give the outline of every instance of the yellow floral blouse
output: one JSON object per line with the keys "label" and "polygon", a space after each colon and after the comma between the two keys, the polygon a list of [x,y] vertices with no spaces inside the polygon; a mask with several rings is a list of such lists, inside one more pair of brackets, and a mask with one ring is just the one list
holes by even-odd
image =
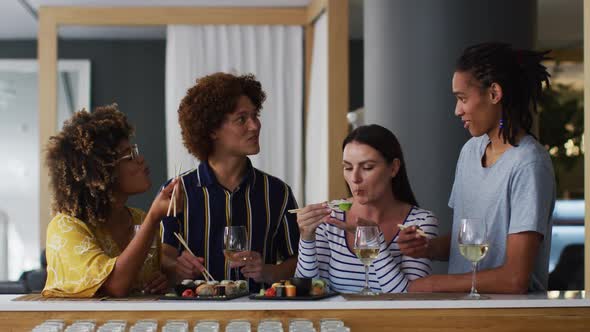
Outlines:
{"label": "yellow floral blouse", "polygon": [[[94,296],[113,270],[116,260],[122,252],[109,233],[100,225],[92,225],[70,216],[61,213],[56,215],[48,225],[46,242],[47,270],[47,280],[42,295],[46,297],[90,297]],[[138,276],[132,284],[132,292],[141,290],[143,285],[151,280],[155,272],[159,271],[159,258],[160,242],[155,239],[154,243]],[[134,225],[140,225],[145,217],[145,212],[129,207]]]}

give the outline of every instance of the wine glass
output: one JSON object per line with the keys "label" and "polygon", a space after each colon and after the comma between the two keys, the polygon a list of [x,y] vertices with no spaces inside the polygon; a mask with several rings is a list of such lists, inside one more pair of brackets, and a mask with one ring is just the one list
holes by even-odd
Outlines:
{"label": "wine glass", "polygon": [[487,233],[485,221],[478,219],[466,218],[468,219],[461,219],[458,237],[459,248],[461,255],[472,263],[472,285],[470,293],[466,298],[469,299],[480,299],[481,295],[477,291],[475,287],[477,265],[480,260],[484,258],[488,250],[489,245],[487,239]]}
{"label": "wine glass", "polygon": [[[232,262],[236,262],[240,260],[246,261],[246,257],[237,258],[236,255],[241,252],[247,251],[247,234],[245,226],[226,226],[224,229],[224,255],[227,260]],[[235,270],[235,280],[239,280],[239,268],[237,267],[233,270]]]}
{"label": "wine glass", "polygon": [[[145,264],[149,264],[155,257],[158,257],[157,253],[158,249],[158,239],[155,235],[150,245],[150,250],[149,250],[145,260]],[[141,226],[142,225],[134,225],[134,237],[139,233]]]}
{"label": "wine glass", "polygon": [[[159,266],[160,262],[159,263],[158,244],[158,237],[155,235],[150,245],[150,248],[147,254],[139,274],[142,281],[145,282],[149,281],[150,275],[148,275],[149,271],[149,267],[155,266]],[[141,225],[134,225],[134,230],[133,237],[137,236],[141,228]]]}
{"label": "wine glass", "polygon": [[354,252],[359,259],[364,265],[365,271],[365,284],[363,288],[360,292],[361,295],[377,295],[369,287],[368,278],[369,280],[369,267],[373,261],[379,254],[379,230],[378,226],[357,226],[355,234]]}

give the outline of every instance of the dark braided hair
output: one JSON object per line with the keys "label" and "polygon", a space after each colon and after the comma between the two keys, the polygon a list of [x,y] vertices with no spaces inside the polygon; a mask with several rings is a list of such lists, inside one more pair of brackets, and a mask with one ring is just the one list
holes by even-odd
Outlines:
{"label": "dark braided hair", "polygon": [[511,145],[516,146],[516,138],[521,129],[532,135],[531,130],[533,119],[533,113],[537,113],[537,103],[542,91],[544,81],[549,88],[550,84],[549,79],[550,75],[541,61],[550,59],[546,56],[550,51],[540,52],[525,50],[513,49],[511,45],[506,43],[492,43],[479,44],[467,47],[456,63],[456,71],[463,72],[469,72],[481,85],[481,89],[488,89],[494,82],[501,86],[503,94],[501,101],[502,109],[502,125],[499,132],[505,142],[508,141]]}
{"label": "dark braided hair", "polygon": [[417,202],[410,185],[406,170],[405,162],[400,144],[396,136],[388,129],[376,124],[372,124],[358,127],[350,133],[344,140],[342,146],[343,150],[350,142],[356,142],[367,145],[378,151],[388,164],[391,164],[395,158],[400,159],[400,167],[398,172],[391,182],[391,186],[394,197],[398,200],[405,202],[414,206],[418,206]]}

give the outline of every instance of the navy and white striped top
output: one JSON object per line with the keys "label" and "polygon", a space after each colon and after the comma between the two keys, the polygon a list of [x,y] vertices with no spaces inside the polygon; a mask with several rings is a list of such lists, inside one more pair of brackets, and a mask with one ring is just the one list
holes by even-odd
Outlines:
{"label": "navy and white striped top", "polygon": [[[364,287],[365,277],[364,266],[348,246],[346,240],[345,231],[335,226],[323,223],[316,230],[316,241],[307,241],[300,239],[298,262],[296,272],[297,277],[321,278],[328,281],[331,289],[343,293],[357,293]],[[383,233],[380,233],[380,249],[379,254],[369,268],[369,286],[374,292],[389,293],[397,293],[406,291],[410,281],[429,275],[431,271],[430,259],[417,259],[402,255],[397,244],[398,233],[396,234],[390,243],[386,244]],[[429,211],[413,206],[403,224],[409,226],[415,225],[421,228],[430,239],[438,236],[438,219]]]}
{"label": "navy and white striped top", "polygon": [[[249,239],[249,248],[260,253],[265,264],[273,264],[297,255],[297,243],[299,239],[299,231],[295,215],[286,212],[297,207],[297,203],[289,186],[279,179],[254,168],[248,158],[248,170],[240,185],[232,192],[223,187],[217,180],[213,171],[207,162],[201,162],[198,168],[181,175],[181,179],[185,194],[183,212],[176,217],[165,217],[162,221],[162,241],[178,249],[180,254],[183,248],[173,234],[177,232],[185,239],[193,253],[204,258],[204,265],[216,280],[235,278],[223,253],[223,235],[225,226],[233,225],[246,227]],[[250,290],[256,291],[260,286],[251,279]]]}

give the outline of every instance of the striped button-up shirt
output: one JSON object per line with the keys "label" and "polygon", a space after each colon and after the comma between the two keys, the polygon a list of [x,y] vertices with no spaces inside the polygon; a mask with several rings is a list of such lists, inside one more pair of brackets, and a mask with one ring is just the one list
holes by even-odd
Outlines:
{"label": "striped button-up shirt", "polygon": [[[195,255],[204,258],[204,265],[216,280],[232,278],[228,260],[223,256],[223,235],[225,226],[245,226],[247,230],[249,248],[260,253],[265,264],[274,264],[296,255],[298,250],[299,233],[295,215],[287,213],[289,209],[297,208],[297,204],[290,188],[286,183],[253,167],[248,159],[247,172],[240,185],[232,192],[220,185],[207,162],[201,162],[197,168],[182,175],[181,180],[185,192],[183,213],[179,214],[177,218],[165,218],[162,223],[162,241],[177,248],[179,253],[183,250],[173,232],[179,232]],[[255,291],[260,287],[251,280],[250,290]]]}

